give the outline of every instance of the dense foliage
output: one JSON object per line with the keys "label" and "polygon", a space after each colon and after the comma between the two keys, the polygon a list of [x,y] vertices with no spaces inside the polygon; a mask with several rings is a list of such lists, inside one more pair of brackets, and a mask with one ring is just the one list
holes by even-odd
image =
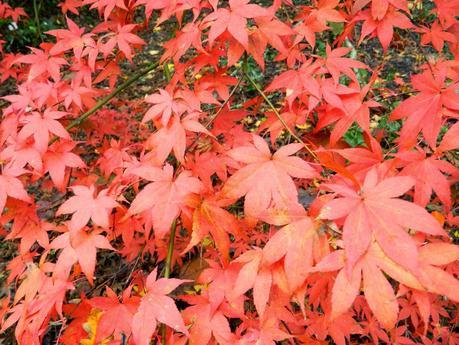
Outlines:
{"label": "dense foliage", "polygon": [[[152,341],[168,344],[380,344],[459,344],[457,329],[459,293],[459,247],[453,243],[458,222],[456,188],[459,139],[459,0],[362,0],[266,1],[228,0],[67,0],[58,3],[65,22],[59,29],[40,30],[40,14],[0,2],[3,44],[21,20],[34,15],[38,43],[26,53],[14,52],[10,46],[0,49],[0,82],[15,83],[14,91],[4,97],[0,130],[0,204],[2,245],[18,244],[7,263],[1,299],[0,324],[5,339],[23,344],[148,344]],[[406,34],[417,42],[425,63],[412,76],[392,76],[393,91],[380,81],[387,77],[384,66],[370,66],[359,59],[358,49],[365,44],[376,61],[384,53],[388,62],[394,40]],[[146,38],[150,32],[162,32],[162,51],[153,51],[149,65],[138,68],[140,51],[149,49]],[[146,94],[134,85],[143,78],[156,89]],[[83,13],[92,13],[98,23],[85,24]],[[136,95],[122,94],[131,87]]]}

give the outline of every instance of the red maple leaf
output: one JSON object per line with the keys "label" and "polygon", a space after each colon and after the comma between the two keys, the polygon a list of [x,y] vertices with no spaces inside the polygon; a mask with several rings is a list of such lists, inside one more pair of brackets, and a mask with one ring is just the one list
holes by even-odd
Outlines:
{"label": "red maple leaf", "polygon": [[154,120],[158,117],[161,117],[161,122],[163,126],[167,126],[172,114],[176,114],[181,115],[185,109],[183,105],[176,101],[173,96],[167,91],[159,88],[159,94],[153,94],[146,97],[145,100],[148,103],[154,104],[146,113],[142,121],[144,123],[150,120]]}
{"label": "red maple leaf", "polygon": [[369,69],[368,66],[361,62],[354,59],[342,57],[348,54],[351,50],[351,48],[342,47],[338,48],[332,50],[328,44],[326,47],[326,58],[324,58],[325,66],[336,84],[340,83],[339,80],[341,73],[350,78],[355,82],[358,83],[358,81],[353,69]]}
{"label": "red maple leaf", "polygon": [[428,204],[434,191],[447,210],[451,207],[451,197],[450,184],[447,177],[442,174],[459,175],[456,169],[451,163],[434,156],[427,157],[426,152],[418,148],[418,151],[402,152],[395,156],[402,160],[403,169],[400,175],[411,176],[416,180],[415,186],[414,202],[424,207]]}
{"label": "red maple leaf", "polygon": [[152,167],[148,170],[133,172],[135,174],[152,182],[145,186],[137,195],[131,204],[127,215],[133,215],[147,211],[150,215],[152,220],[156,238],[161,239],[169,230],[174,219],[178,217],[182,209],[186,207],[190,202],[189,198],[192,194],[199,193],[202,187],[201,181],[191,175],[190,171],[183,171],[175,180],[173,177],[174,169],[167,163],[163,169]]}
{"label": "red maple leaf", "polygon": [[232,175],[226,182],[222,191],[227,197],[237,199],[245,195],[245,200],[244,207],[246,214],[255,217],[268,208],[273,203],[278,206],[288,206],[297,202],[297,190],[291,177],[310,179],[318,176],[316,171],[305,161],[298,157],[291,156],[302,148],[302,144],[292,144],[284,146],[275,153],[271,154],[268,144],[259,136],[253,135],[254,146],[241,146],[229,151],[228,155],[235,160],[246,165]]}
{"label": "red maple leaf", "polygon": [[443,49],[445,41],[454,43],[458,40],[455,35],[443,29],[440,23],[435,21],[430,28],[424,27],[419,30],[422,33],[421,44],[426,45],[431,43],[436,50],[441,53]]}
{"label": "red maple leaf", "polygon": [[127,8],[124,0],[83,0],[83,5],[91,4],[91,9],[97,8],[97,9],[100,14],[103,13],[104,17],[106,21],[110,15],[115,8],[124,9],[122,10],[127,10]]}
{"label": "red maple leaf", "polygon": [[263,316],[269,299],[272,283],[272,272],[263,263],[263,251],[259,248],[254,249],[246,252],[233,261],[243,265],[239,272],[232,291],[232,298],[236,298],[247,292],[248,290],[253,288],[254,302],[257,311],[261,318]]}
{"label": "red maple leaf", "polygon": [[229,258],[230,240],[228,235],[230,234],[239,239],[241,236],[240,226],[236,217],[221,207],[226,204],[221,202],[220,202],[214,198],[208,198],[203,200],[201,204],[195,209],[193,216],[193,227],[190,242],[183,252],[184,253],[188,251],[194,246],[198,244],[203,238],[209,234],[211,234],[215,242],[217,249],[221,253],[223,262],[227,263]]}
{"label": "red maple leaf", "polygon": [[29,205],[22,203],[18,203],[9,206],[8,210],[1,218],[3,224],[7,224],[10,220],[14,220],[11,229],[6,238],[7,239],[21,239],[19,250],[22,255],[28,253],[34,243],[36,242],[43,248],[48,248],[49,242],[47,231],[53,230],[53,225],[40,220],[37,214],[35,205]]}
{"label": "red maple leaf", "polygon": [[246,27],[247,25],[247,18],[252,18],[264,16],[268,14],[267,10],[255,4],[249,4],[249,0],[230,0],[229,3],[230,8],[219,8],[206,17],[204,23],[210,26],[209,37],[209,44],[211,48],[215,40],[227,30],[245,49],[248,49],[248,35]]}
{"label": "red maple leaf", "polygon": [[316,235],[316,229],[313,223],[309,217],[305,216],[296,220],[277,231],[269,240],[263,250],[263,263],[270,265],[284,258],[284,265],[286,277],[291,291],[294,291],[303,284],[313,264],[313,245]]}
{"label": "red maple leaf", "polygon": [[56,111],[50,109],[46,109],[43,114],[36,112],[32,112],[30,115],[23,117],[21,121],[24,125],[18,135],[18,139],[21,141],[25,141],[28,137],[33,136],[37,149],[41,152],[45,152],[48,146],[49,139],[49,133],[54,134],[63,139],[71,139],[69,134],[58,120],[67,114],[66,112]]}
{"label": "red maple leaf", "polygon": [[422,132],[426,141],[431,148],[435,148],[437,140],[443,121],[444,116],[452,115],[453,118],[458,116],[454,114],[459,110],[459,95],[457,91],[459,84],[457,81],[449,83],[446,77],[448,74],[448,66],[440,66],[439,70],[433,72],[427,67],[423,73],[412,76],[412,83],[415,90],[419,91],[418,94],[407,99],[397,106],[391,114],[390,119],[395,120],[407,118],[400,132],[400,141],[402,148],[410,148],[416,144],[418,134]]}
{"label": "red maple leaf", "polygon": [[67,62],[64,58],[54,56],[57,54],[52,54],[49,52],[36,48],[31,48],[32,54],[25,55],[18,58],[15,62],[29,64],[31,65],[28,75],[28,81],[33,80],[40,76],[45,75],[45,77],[51,76],[52,79],[57,83],[60,79],[60,67],[67,64]]}
{"label": "red maple leaf", "polygon": [[59,141],[50,146],[43,157],[44,173],[48,172],[55,186],[62,191],[65,189],[65,172],[67,167],[74,168],[82,168],[86,166],[79,156],[70,151],[75,147],[75,143],[71,142],[61,142]]}
{"label": "red maple leaf", "polygon": [[3,167],[0,177],[0,214],[3,212],[8,196],[13,198],[27,202],[31,202],[32,200],[30,196],[27,193],[22,183],[18,178],[20,176],[28,172],[21,168],[14,167],[10,165],[6,165],[8,166]]}
{"label": "red maple leaf", "polygon": [[189,323],[191,327],[189,341],[197,345],[207,345],[213,335],[216,340],[222,343],[232,343],[236,341],[234,334],[231,331],[228,319],[226,318],[221,310],[215,310],[207,297],[207,296],[198,295],[194,296],[188,295],[181,298],[191,305],[182,312],[185,322]]}
{"label": "red maple leaf", "polygon": [[61,235],[54,239],[50,246],[51,249],[63,249],[58,258],[54,272],[55,275],[61,279],[67,279],[70,271],[73,265],[78,262],[83,272],[86,276],[89,282],[93,285],[93,279],[96,262],[96,248],[114,250],[114,249],[106,238],[95,231],[89,233],[83,230],[78,230],[73,233],[68,232]]}
{"label": "red maple leaf", "polygon": [[134,342],[139,345],[148,345],[157,325],[158,321],[188,336],[188,331],[184,324],[183,320],[172,298],[166,296],[181,284],[185,282],[185,280],[161,278],[156,281],[157,273],[156,267],[147,278],[146,285],[146,293],[142,298],[138,310],[133,316],[131,328]]}
{"label": "red maple leaf", "polygon": [[71,189],[75,195],[66,201],[59,208],[56,215],[69,214],[73,214],[70,223],[69,227],[71,231],[77,231],[83,228],[88,222],[91,219],[95,225],[105,228],[109,228],[109,216],[113,208],[118,206],[118,204],[113,197],[108,195],[108,188],[99,192],[96,198],[94,198],[95,187],[93,186],[88,187],[84,186],[73,186]]}
{"label": "red maple leaf", "polygon": [[[116,33],[113,33],[106,43],[100,48],[101,51],[104,55],[106,57],[113,52],[115,46],[118,46],[119,50],[124,53],[124,55],[128,60],[132,62],[132,52],[131,45],[144,45],[145,41],[136,35],[131,32],[135,29],[137,25],[133,24],[129,24],[123,26],[119,25]],[[123,0],[120,2],[124,2]]]}
{"label": "red maple leaf", "polygon": [[[379,19],[373,17],[373,14],[368,10],[364,11],[356,16],[356,20],[364,20],[361,33],[360,40],[361,41],[368,36],[377,36],[385,52],[388,48],[393,36],[393,28],[396,27],[404,29],[408,29],[413,27],[413,25],[405,15],[394,7],[391,6],[385,13],[383,17]],[[387,0],[378,0],[382,2]]]}
{"label": "red maple leaf", "polygon": [[84,34],[85,28],[79,28],[77,24],[67,17],[66,19],[69,30],[61,29],[51,30],[46,32],[47,34],[55,36],[57,40],[56,44],[50,49],[50,54],[57,55],[68,50],[72,49],[74,54],[77,59],[80,59],[84,54],[85,47],[96,48],[96,42],[92,38],[93,34],[90,33]]}
{"label": "red maple leaf", "polygon": [[161,164],[165,162],[172,150],[177,159],[180,161],[184,160],[187,138],[187,132],[204,133],[212,137],[212,134],[198,121],[200,114],[198,113],[192,113],[185,116],[181,119],[177,116],[173,116],[168,125],[160,128],[147,139],[146,147],[152,150],[157,164]]}
{"label": "red maple leaf", "polygon": [[440,225],[425,209],[411,202],[396,198],[402,195],[412,188],[415,183],[414,178],[403,176],[380,179],[376,169],[371,169],[366,175],[360,192],[343,184],[326,184],[326,187],[341,196],[329,202],[323,207],[321,217],[329,219],[345,218],[343,229],[343,238],[347,261],[346,266],[349,273],[368,249],[373,236],[388,256],[403,267],[413,271],[418,270],[418,252],[415,242],[405,230],[410,229],[433,235],[445,235],[444,231]]}
{"label": "red maple leaf", "polygon": [[97,325],[96,342],[98,342],[111,336],[113,336],[115,340],[121,340],[123,335],[127,337],[131,336],[131,331],[132,319],[137,310],[139,303],[139,297],[130,297],[131,287],[123,291],[121,302],[113,290],[106,286],[106,293],[107,297],[94,297],[89,301],[90,305],[99,310],[103,311],[103,313],[99,320]]}

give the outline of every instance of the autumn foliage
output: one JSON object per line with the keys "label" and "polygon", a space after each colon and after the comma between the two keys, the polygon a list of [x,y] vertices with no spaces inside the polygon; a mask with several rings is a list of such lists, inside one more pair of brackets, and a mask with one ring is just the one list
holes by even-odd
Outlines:
{"label": "autumn foliage", "polygon": [[[22,55],[0,49],[0,81],[15,81],[15,91],[5,96],[0,128],[0,241],[16,245],[14,257],[8,259],[0,304],[0,330],[21,345],[70,344],[242,344],[459,344],[458,326],[459,280],[459,246],[454,244],[454,228],[458,226],[457,199],[459,132],[459,0],[423,1],[387,0],[248,1],[238,0],[65,0],[59,4],[66,21],[61,28],[43,33],[43,42]],[[359,46],[372,43],[372,54],[389,54],[395,39],[404,33],[414,34],[426,61],[414,74],[396,80],[406,91],[402,95],[380,86],[385,66],[372,67],[357,58]],[[123,72],[147,46],[145,35],[156,29],[166,33],[161,52],[145,67],[134,68],[135,74]],[[155,73],[156,91],[127,98],[121,93],[151,73]],[[0,1],[0,19],[18,21],[27,13]],[[99,19],[95,26],[81,22],[80,11],[92,12]],[[353,146],[345,139],[350,130],[360,134],[361,142]],[[392,127],[378,124],[383,116]],[[424,10],[422,22],[413,15]]]}

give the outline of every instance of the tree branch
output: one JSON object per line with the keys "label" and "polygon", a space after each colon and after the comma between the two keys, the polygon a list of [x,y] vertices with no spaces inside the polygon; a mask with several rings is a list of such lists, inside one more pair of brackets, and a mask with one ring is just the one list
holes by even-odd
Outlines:
{"label": "tree branch", "polygon": [[[150,65],[144,69],[135,74],[120,85],[113,91],[108,95],[102,99],[92,108],[81,115],[77,118],[73,120],[70,124],[65,127],[67,131],[78,126],[85,120],[90,116],[100,109],[112,99],[135,82],[136,81],[155,69],[159,66],[159,62],[155,62]],[[59,137],[54,137],[50,142],[50,144],[54,143]]]}
{"label": "tree branch", "polygon": [[[171,232],[169,238],[169,242],[164,271],[164,278],[169,278],[171,270],[173,253],[174,249],[175,238],[177,223],[177,219],[175,219],[172,224],[171,227]],[[165,324],[161,324],[160,328],[161,334],[161,341],[163,345],[167,344],[166,343],[166,326]]]}
{"label": "tree branch", "polygon": [[33,4],[34,16],[35,23],[37,27],[37,35],[41,42],[43,42],[43,38],[41,29],[41,25],[39,15],[39,8],[36,0],[33,0]]}
{"label": "tree branch", "polygon": [[169,244],[166,259],[164,274],[164,278],[169,278],[170,276],[172,261],[174,246],[177,223],[177,220],[175,219],[172,224],[171,227],[171,231],[169,239]]}

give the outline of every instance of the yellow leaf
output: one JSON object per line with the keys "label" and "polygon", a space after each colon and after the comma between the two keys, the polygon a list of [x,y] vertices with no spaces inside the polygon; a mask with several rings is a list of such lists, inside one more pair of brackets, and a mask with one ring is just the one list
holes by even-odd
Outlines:
{"label": "yellow leaf", "polygon": [[95,343],[97,327],[100,318],[103,313],[103,312],[97,309],[92,309],[90,313],[86,323],[83,324],[83,328],[88,334],[88,338],[86,339],[82,339],[80,342],[81,345],[96,345]]}

